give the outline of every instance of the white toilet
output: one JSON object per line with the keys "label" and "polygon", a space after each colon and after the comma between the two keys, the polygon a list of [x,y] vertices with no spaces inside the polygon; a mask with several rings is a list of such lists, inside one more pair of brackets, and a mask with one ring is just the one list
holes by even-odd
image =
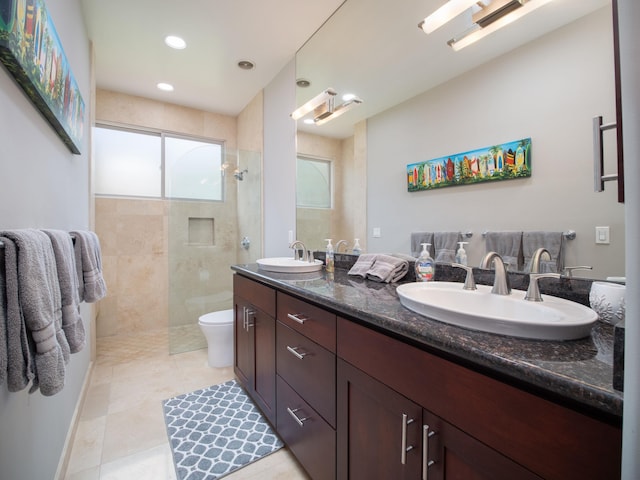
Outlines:
{"label": "white toilet", "polygon": [[234,316],[233,309],[225,310],[208,313],[199,317],[199,324],[208,344],[208,365],[211,367],[225,367],[233,365],[233,326]]}

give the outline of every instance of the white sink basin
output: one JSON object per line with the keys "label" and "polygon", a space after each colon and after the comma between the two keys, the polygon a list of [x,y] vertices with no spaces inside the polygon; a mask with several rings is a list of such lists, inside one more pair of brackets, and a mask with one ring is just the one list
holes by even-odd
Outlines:
{"label": "white sink basin", "polygon": [[272,258],[268,258],[258,259],[257,262],[261,269],[273,272],[288,273],[305,273],[317,271],[322,269],[323,262],[319,260],[316,260],[312,263],[300,260],[296,260],[290,257],[274,257]]}
{"label": "white sink basin", "polygon": [[422,282],[399,285],[397,291],[402,305],[415,312],[443,322],[471,329],[517,337],[548,340],[565,340],[581,338],[589,335],[593,324],[598,317],[595,311],[578,303],[547,295],[542,295],[543,302],[524,301],[525,291],[514,290],[507,296],[491,294],[491,286],[479,285],[477,291],[463,290],[463,283],[445,282]]}

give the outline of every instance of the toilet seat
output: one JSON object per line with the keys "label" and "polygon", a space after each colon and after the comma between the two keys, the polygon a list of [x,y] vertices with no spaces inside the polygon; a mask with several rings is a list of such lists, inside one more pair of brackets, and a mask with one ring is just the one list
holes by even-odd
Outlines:
{"label": "toilet seat", "polygon": [[221,311],[212,312],[208,313],[199,317],[199,324],[204,325],[214,325],[218,326],[225,325],[229,325],[233,324],[233,315],[232,310],[225,310]]}

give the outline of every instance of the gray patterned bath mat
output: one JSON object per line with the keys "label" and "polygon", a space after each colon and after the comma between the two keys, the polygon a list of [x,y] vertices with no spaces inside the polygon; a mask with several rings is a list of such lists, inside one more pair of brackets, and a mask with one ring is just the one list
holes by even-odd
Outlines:
{"label": "gray patterned bath mat", "polygon": [[284,445],[244,391],[234,379],[224,383],[171,398],[163,401],[163,410],[178,480],[215,480],[280,449]]}

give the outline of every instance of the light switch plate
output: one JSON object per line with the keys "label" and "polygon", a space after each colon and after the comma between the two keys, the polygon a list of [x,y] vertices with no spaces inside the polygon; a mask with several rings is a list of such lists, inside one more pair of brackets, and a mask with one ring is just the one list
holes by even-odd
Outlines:
{"label": "light switch plate", "polygon": [[373,229],[372,236],[375,238],[380,238],[381,236],[381,228],[379,227],[373,227]]}
{"label": "light switch plate", "polygon": [[610,244],[610,230],[609,226],[598,226],[594,228],[596,232],[595,243],[598,244]]}

